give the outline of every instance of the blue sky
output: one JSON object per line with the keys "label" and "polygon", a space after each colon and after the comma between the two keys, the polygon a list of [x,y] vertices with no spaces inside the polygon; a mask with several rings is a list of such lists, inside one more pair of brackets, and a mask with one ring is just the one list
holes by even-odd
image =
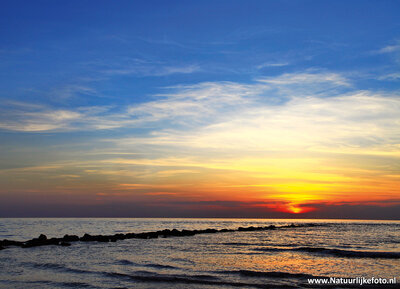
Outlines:
{"label": "blue sky", "polygon": [[[227,197],[228,192],[211,198],[209,194],[192,193],[193,183],[207,191],[206,179],[213,174],[225,173],[230,167],[240,163],[230,174],[244,181],[236,186],[251,186],[260,181],[251,179],[248,175],[262,169],[249,158],[261,153],[267,164],[273,159],[301,154],[304,158],[298,163],[311,168],[315,161],[324,158],[325,174],[334,171],[337,177],[339,167],[351,167],[358,172],[369,172],[353,182],[358,183],[379,171],[384,176],[381,185],[388,193],[377,192],[377,201],[398,203],[395,187],[398,183],[399,122],[400,40],[400,3],[396,1],[2,1],[0,12],[0,142],[1,149],[0,182],[3,186],[0,196],[5,201],[20,203],[28,196],[54,196],[55,204],[67,196],[74,203],[135,201],[173,201],[158,196],[170,197],[177,193],[176,200],[232,200]],[[273,180],[262,196],[257,192],[245,193],[259,199],[278,199],[297,206],[299,199],[289,197],[301,186],[302,202],[330,201],[328,191],[324,198],[315,198],[316,184],[306,195],[303,182],[313,182],[287,172],[284,178],[281,167],[269,173],[279,175],[281,181]],[[137,193],[122,192],[121,184],[143,185]],[[173,192],[169,185],[178,179],[191,179]],[[230,181],[221,176],[215,182],[227,185]],[[283,179],[297,179],[288,186]],[[241,156],[238,161],[231,163],[233,156]],[[57,180],[66,185],[54,187]],[[222,159],[211,165],[217,155]],[[151,174],[158,175],[159,179],[151,179]],[[288,191],[278,196],[279,189]],[[354,177],[352,173],[344,173],[349,178]],[[370,183],[369,188],[380,187]],[[326,181],[328,176],[319,176]]]}
{"label": "blue sky", "polygon": [[398,45],[399,23],[398,19],[399,5],[396,1],[246,1],[121,1],[117,4],[111,1],[56,1],[3,1],[1,12],[1,89],[5,98],[51,103],[55,105],[66,106],[118,103],[142,101],[166,86],[207,81],[234,81],[247,82],[256,78],[312,68],[345,72],[351,74],[366,86],[380,87],[393,84],[381,83],[374,81],[377,76],[398,72],[397,53],[378,53],[385,47]]}

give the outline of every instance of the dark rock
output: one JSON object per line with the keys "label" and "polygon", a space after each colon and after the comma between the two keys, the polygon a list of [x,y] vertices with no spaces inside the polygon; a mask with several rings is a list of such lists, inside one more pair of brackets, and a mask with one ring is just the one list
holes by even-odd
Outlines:
{"label": "dark rock", "polygon": [[133,238],[143,239],[147,239],[147,237],[146,233],[138,233],[140,234],[135,234],[135,237]]}
{"label": "dark rock", "polygon": [[17,246],[21,247],[23,244],[23,242],[17,241],[3,239],[5,240],[1,241],[0,242],[0,246]]}
{"label": "dark rock", "polygon": [[31,247],[34,247],[48,245],[58,245],[61,239],[57,238],[45,239],[42,237],[41,238],[37,238],[30,240],[27,241],[21,246],[25,248]]}
{"label": "dark rock", "polygon": [[214,233],[219,232],[215,229],[212,229],[210,228],[203,231],[206,233]]}
{"label": "dark rock", "polygon": [[147,232],[148,238],[149,239],[158,238],[158,236],[157,232],[149,232],[148,234]]}
{"label": "dark rock", "polygon": [[79,241],[79,237],[76,235],[65,235],[62,239],[63,241],[68,242],[72,242]]}
{"label": "dark rock", "polygon": [[239,226],[238,231],[253,231],[262,230],[263,228],[264,227],[259,227],[249,226],[251,227],[242,228],[244,227],[240,227]]}
{"label": "dark rock", "polygon": [[71,244],[67,242],[62,242],[58,245],[66,247],[67,246],[71,246]]}
{"label": "dark rock", "polygon": [[58,238],[52,238],[50,239],[46,240],[48,241],[44,241],[42,242],[46,245],[58,245],[62,239]]}
{"label": "dark rock", "polygon": [[102,242],[109,242],[109,236],[108,236],[96,235],[98,236],[94,236],[93,238],[95,241]]}
{"label": "dark rock", "polygon": [[220,229],[219,232],[223,233],[228,232],[232,232],[235,230],[229,229]]}
{"label": "dark rock", "polygon": [[118,240],[122,240],[126,239],[126,236],[124,234],[118,233],[120,234],[115,234],[113,237],[113,239]]}
{"label": "dark rock", "polygon": [[126,235],[125,233],[125,238],[128,239],[136,238],[136,234],[134,233],[127,233]]}
{"label": "dark rock", "polygon": [[36,238],[29,240],[22,244],[22,247],[26,248],[30,247],[34,247],[46,245],[58,245],[58,240],[57,238],[53,238],[49,240],[47,238],[45,235],[41,234],[38,238]]}
{"label": "dark rock", "polygon": [[0,246],[0,250],[6,249],[4,247]]}
{"label": "dark rock", "polygon": [[41,234],[38,238],[39,241],[46,241],[47,240],[47,236],[43,234]]}
{"label": "dark rock", "polygon": [[173,229],[169,234],[172,236],[180,236],[180,231],[176,229]]}
{"label": "dark rock", "polygon": [[194,236],[195,234],[195,232],[188,230],[182,230],[181,234],[184,236]]}
{"label": "dark rock", "polygon": [[43,243],[41,242],[39,242],[34,239],[33,239],[31,240],[30,240],[24,243],[22,246],[24,248],[34,247],[43,245]]}
{"label": "dark rock", "polygon": [[80,239],[78,240],[86,242],[91,241],[95,241],[95,238],[89,234],[85,233],[84,236],[80,237]]}
{"label": "dark rock", "polygon": [[161,231],[157,231],[156,233],[159,238],[167,238],[167,237],[170,233],[172,231],[168,230],[163,230]]}

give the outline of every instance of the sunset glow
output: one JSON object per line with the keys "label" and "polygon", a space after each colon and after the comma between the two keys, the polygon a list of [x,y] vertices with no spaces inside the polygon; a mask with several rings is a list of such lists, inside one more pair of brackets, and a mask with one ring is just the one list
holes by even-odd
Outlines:
{"label": "sunset glow", "polygon": [[[232,15],[216,8],[212,14],[199,2],[176,4],[166,19],[164,5],[147,6],[143,3],[124,12],[110,13],[110,26],[103,26],[103,15],[92,6],[89,19],[67,9],[62,11],[76,20],[73,24],[66,18],[56,18],[60,7],[46,6],[44,13],[32,3],[27,5],[37,12],[27,18],[17,13],[20,8],[9,4],[12,11],[2,17],[20,29],[13,32],[2,31],[0,49],[2,81],[0,111],[1,162],[0,171],[0,211],[6,216],[44,215],[81,216],[175,216],[258,217],[363,218],[395,218],[393,213],[400,204],[400,108],[399,82],[400,44],[395,18],[387,8],[383,18],[371,19],[361,15],[361,21],[345,18],[337,28],[336,14],[347,10],[339,7],[318,26],[313,22],[323,9],[289,3],[291,13],[277,17],[271,3],[261,3],[249,22],[245,13],[233,3]],[[187,19],[187,11],[199,11],[194,19]],[[379,34],[358,33],[376,28]],[[285,23],[293,21],[296,29],[288,28]]]}

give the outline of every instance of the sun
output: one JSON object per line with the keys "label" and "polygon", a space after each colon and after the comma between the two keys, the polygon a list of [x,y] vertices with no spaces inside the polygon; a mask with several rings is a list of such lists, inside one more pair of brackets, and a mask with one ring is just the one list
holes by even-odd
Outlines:
{"label": "sun", "polygon": [[288,207],[287,205],[287,210],[289,213],[298,214],[304,212],[304,209],[300,207],[293,205],[289,205]]}
{"label": "sun", "polygon": [[290,204],[285,204],[279,205],[276,209],[276,211],[292,214],[300,214],[310,212],[316,210],[316,208],[308,206],[302,206],[301,204],[297,203],[288,203]]}

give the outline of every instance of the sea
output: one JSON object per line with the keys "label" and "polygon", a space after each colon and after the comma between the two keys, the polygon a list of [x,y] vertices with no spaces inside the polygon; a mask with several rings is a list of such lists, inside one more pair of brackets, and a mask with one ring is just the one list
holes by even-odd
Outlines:
{"label": "sea", "polygon": [[[41,289],[56,288],[244,288],[397,288],[400,283],[400,221],[248,219],[198,219],[102,218],[5,218],[0,220],[0,239],[23,241],[45,234],[48,238],[62,237],[66,234],[82,236],[87,233],[92,235],[147,232],[168,229],[188,230],[215,229],[235,229],[242,227],[275,225],[278,229],[262,231],[240,231],[167,238],[120,240],[116,242],[74,242],[68,247],[50,245],[30,248],[8,247],[0,251],[0,288],[36,288]],[[369,282],[373,285],[360,285],[357,281]],[[305,225],[279,228],[290,224]],[[322,280],[331,283],[318,284]]]}

